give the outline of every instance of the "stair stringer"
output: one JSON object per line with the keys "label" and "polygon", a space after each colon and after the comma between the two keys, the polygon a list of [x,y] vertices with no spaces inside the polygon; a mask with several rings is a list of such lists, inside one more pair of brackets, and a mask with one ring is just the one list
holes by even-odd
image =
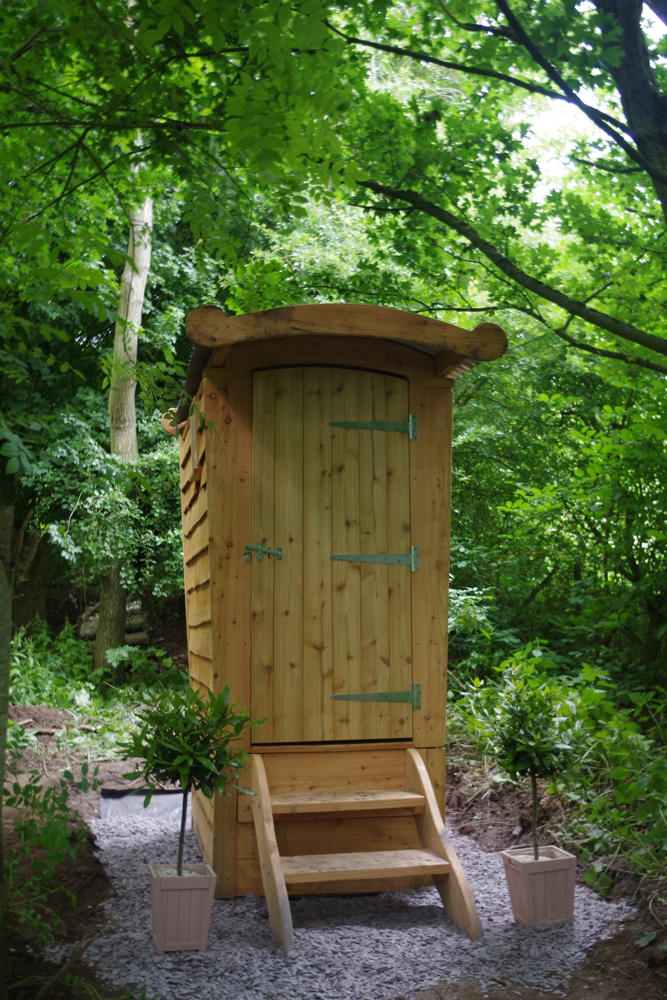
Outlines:
{"label": "stair stringer", "polygon": [[251,805],[260,864],[262,881],[268,912],[270,924],[275,937],[284,949],[289,950],[293,940],[293,928],[291,912],[279,850],[276,838],[270,795],[264,762],[259,754],[250,754],[250,769],[252,797]]}
{"label": "stair stringer", "polygon": [[470,938],[476,940],[482,937],[483,932],[475,901],[466,876],[453,847],[447,843],[444,824],[428,771],[417,749],[409,748],[406,752],[406,778],[409,790],[422,794],[425,800],[424,812],[414,817],[424,847],[448,861],[451,869],[447,875],[432,875],[433,881],[442,899],[446,911],[456,926]]}

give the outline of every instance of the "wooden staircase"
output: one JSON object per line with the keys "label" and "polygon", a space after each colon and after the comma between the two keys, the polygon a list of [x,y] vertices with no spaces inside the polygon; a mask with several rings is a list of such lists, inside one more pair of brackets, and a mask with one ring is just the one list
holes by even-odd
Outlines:
{"label": "wooden staircase", "polygon": [[[330,884],[355,881],[403,879],[407,876],[430,876],[439,892],[447,913],[458,928],[474,940],[482,936],[482,930],[474,900],[465,875],[454,851],[444,840],[444,826],[427,769],[418,752],[411,748],[405,751],[405,789],[375,789],[343,788],[337,790],[271,793],[263,760],[260,754],[252,754],[250,760],[251,786],[254,793],[251,804],[263,885],[272,930],[279,943],[287,950],[292,944],[293,930],[288,891],[299,892],[299,887],[322,883]],[[275,820],[286,816],[321,817],[332,816],[390,815],[395,812],[413,814],[419,846],[413,849],[360,851],[352,853],[308,854],[296,856],[280,856]]]}

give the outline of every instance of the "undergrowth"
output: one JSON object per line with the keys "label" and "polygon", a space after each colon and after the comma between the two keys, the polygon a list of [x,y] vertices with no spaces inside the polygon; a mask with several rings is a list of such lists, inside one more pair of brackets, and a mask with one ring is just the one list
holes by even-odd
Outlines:
{"label": "undergrowth", "polygon": [[546,785],[547,793],[558,796],[564,806],[558,831],[563,842],[573,849],[586,868],[584,879],[604,895],[611,889],[617,872],[630,872],[637,881],[640,893],[660,923],[667,918],[667,763],[665,756],[667,709],[664,690],[624,691],[620,702],[618,689],[605,671],[584,665],[567,673],[550,658],[540,644],[530,644],[496,666],[496,675],[485,679],[474,678],[459,685],[453,695],[450,716],[450,741],[469,744],[482,756],[485,750],[484,725],[497,706],[505,672],[518,669],[526,676],[548,685],[555,715],[568,722],[576,750],[569,764]]}
{"label": "undergrowth", "polygon": [[94,669],[92,643],[78,637],[72,625],[67,623],[57,636],[51,636],[45,624],[38,622],[18,631],[13,641],[10,677],[10,703],[17,705],[41,704],[71,712],[76,722],[88,722],[90,726],[82,731],[76,724],[67,727],[59,741],[73,749],[88,749],[95,752],[112,753],[134,725],[137,710],[154,697],[156,692],[169,690],[186,684],[186,677],[174,661],[160,648],[124,646],[107,651],[107,668]]}
{"label": "undergrowth", "polygon": [[[136,714],[144,703],[152,700],[156,692],[186,685],[186,677],[161,649],[124,646],[109,652],[107,669],[94,670],[91,643],[79,638],[70,624],[53,638],[44,624],[38,622],[18,632],[13,641],[10,674],[10,705],[43,705],[72,712],[73,722],[58,739],[59,746],[91,758],[113,754],[135,724]],[[62,908],[65,903],[75,906],[77,897],[62,883],[62,867],[75,856],[87,834],[85,826],[68,802],[71,790],[96,788],[96,770],[87,763],[81,764],[79,776],[66,769],[55,786],[45,786],[38,771],[21,771],[19,761],[22,754],[39,746],[35,736],[10,720],[8,732],[7,777],[3,791],[4,805],[11,810],[13,835],[6,854],[3,877],[8,894],[5,933],[11,931],[11,940],[30,941],[40,949],[52,941],[62,928]],[[9,997],[36,999],[53,995],[104,1000],[104,996],[93,983],[77,975],[68,962],[54,972],[37,969],[15,979],[10,988]],[[145,992],[127,991],[123,1000],[150,1000]]]}

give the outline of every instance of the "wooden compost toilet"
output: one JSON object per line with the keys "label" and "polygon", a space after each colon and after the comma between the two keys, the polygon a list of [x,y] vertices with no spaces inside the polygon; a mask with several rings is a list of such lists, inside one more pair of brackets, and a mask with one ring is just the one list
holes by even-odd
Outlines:
{"label": "wooden compost toilet", "polygon": [[455,853],[443,840],[444,746],[450,499],[451,396],[454,378],[472,364],[500,357],[507,343],[501,328],[484,322],[472,331],[395,309],[360,305],[302,305],[231,317],[210,306],[193,310],[185,326],[204,363],[189,383],[196,407],[181,427],[181,483],[189,660],[192,685],[217,692],[228,684],[234,699],[264,721],[246,734],[251,761],[245,780],[256,794],[195,799],[192,816],[205,858],[216,871],[218,896],[264,893],[275,935],[287,948],[293,932],[287,893],[345,893],[409,887],[434,881],[454,922],[473,938],[482,933],[474,902]]}

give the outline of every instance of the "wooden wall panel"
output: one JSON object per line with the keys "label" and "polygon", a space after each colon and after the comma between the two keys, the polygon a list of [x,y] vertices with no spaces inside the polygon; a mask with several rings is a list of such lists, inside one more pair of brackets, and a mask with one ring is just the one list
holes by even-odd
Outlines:
{"label": "wooden wall panel", "polygon": [[447,658],[447,597],[449,577],[449,531],[451,472],[450,451],[451,429],[451,390],[410,386],[410,411],[416,414],[419,431],[411,453],[411,507],[414,529],[412,542],[420,548],[420,571],[412,575],[412,622],[414,679],[421,684],[422,711],[415,712],[413,738],[418,747],[440,746],[444,744],[445,681]]}
{"label": "wooden wall panel", "polygon": [[333,692],[333,670],[332,565],[329,558],[332,551],[331,526],[331,435],[328,423],[331,405],[331,378],[328,369],[310,368],[304,370],[304,427],[312,429],[304,437],[304,497],[308,516],[304,518],[303,649],[303,670],[307,683],[304,690],[303,715],[304,741],[325,741],[334,739],[331,699]]}
{"label": "wooden wall panel", "polygon": [[210,581],[211,577],[211,571],[209,555],[209,550],[207,550],[191,561],[186,563],[186,586],[190,589],[200,587]]}
{"label": "wooden wall panel", "polygon": [[186,589],[186,611],[188,626],[195,627],[211,620],[211,592],[210,581],[209,580],[197,587]]}
{"label": "wooden wall panel", "polygon": [[198,490],[189,495],[183,513],[183,527],[184,535],[187,539],[196,525],[206,515],[208,507],[207,484],[203,482]]}
{"label": "wooden wall panel", "polygon": [[197,556],[208,548],[209,540],[207,511],[204,511],[200,518],[195,522],[192,528],[185,536],[185,551],[187,554],[187,562],[194,560]]}
{"label": "wooden wall panel", "polygon": [[[259,563],[253,553],[252,576],[252,652],[252,713],[255,718],[266,720],[252,732],[253,742],[270,742],[277,738],[275,697],[274,600],[274,584],[276,565],[272,560],[264,559]],[[275,524],[275,374],[271,371],[258,373],[253,380],[252,519],[252,535],[249,540],[254,544],[262,543],[270,547],[277,546]]]}
{"label": "wooden wall panel", "polygon": [[[389,520],[387,546],[390,552],[409,552],[419,527],[412,518],[410,507],[410,463],[414,443],[401,434],[388,433],[386,446],[387,452],[386,492],[388,508],[396,514]],[[413,682],[411,608],[412,604],[412,574],[407,566],[388,566],[388,596],[387,621],[394,690],[408,690]],[[388,377],[385,383],[387,420],[404,420],[410,409],[407,383]],[[395,703],[390,705],[390,732],[393,738],[407,738],[411,736],[413,725],[413,711],[410,705]]]}
{"label": "wooden wall panel", "polygon": [[199,626],[188,628],[188,644],[190,652],[202,658],[213,661],[213,650],[212,627],[210,623],[206,623]]}
{"label": "wooden wall panel", "polygon": [[[333,691],[335,695],[361,691],[361,569],[359,563],[334,560],[332,570],[333,589],[338,610],[339,627],[334,631],[333,654]],[[332,437],[332,554],[360,553],[360,511],[359,452],[361,431],[355,429],[335,428]],[[339,372],[333,387],[332,415],[335,422],[355,419],[357,415],[359,375],[355,372]],[[361,731],[362,703],[352,701],[336,701],[334,705],[334,739],[339,740],[358,739]]]}
{"label": "wooden wall panel", "polygon": [[[396,689],[393,683],[387,618],[389,591],[389,567],[382,564],[360,563],[360,609],[361,639],[360,658],[362,675],[367,686],[360,686],[357,690],[388,691]],[[388,545],[387,450],[389,433],[378,431],[364,431],[359,433],[359,453],[360,465],[359,488],[360,547],[357,551],[363,554],[376,554],[390,551]],[[359,416],[370,421],[385,421],[385,376],[365,373],[359,379]],[[382,702],[365,702],[361,704],[362,733],[382,739],[392,738],[390,704]]]}
{"label": "wooden wall panel", "polygon": [[[243,560],[243,546],[252,540],[251,501],[251,380],[248,372],[232,374],[224,369],[215,373],[215,378],[205,376],[202,383],[201,404],[208,424],[216,429],[210,432],[206,453],[207,487],[211,500],[208,507],[209,541],[208,555],[211,585],[211,643],[213,691],[217,693],[228,684],[234,700],[245,706],[250,706],[251,565]],[[216,893],[227,898],[234,893],[236,842],[236,793],[215,798],[215,833],[212,864],[217,875]],[[249,748],[249,736],[246,732],[243,743]]]}
{"label": "wooden wall panel", "polygon": [[[275,371],[275,429],[274,538],[268,540],[270,545],[282,548],[284,553],[283,561],[273,561],[274,641],[275,672],[273,681],[275,694],[273,708],[274,739],[289,742],[302,741],[303,681],[302,649],[303,627],[301,590],[303,554],[303,375],[301,368]],[[264,575],[266,562],[254,565],[253,574]]]}
{"label": "wooden wall panel", "polygon": [[208,691],[213,689],[214,680],[213,671],[213,664],[211,660],[202,657],[189,650],[189,669],[191,682],[196,683],[199,690],[204,694]]}

